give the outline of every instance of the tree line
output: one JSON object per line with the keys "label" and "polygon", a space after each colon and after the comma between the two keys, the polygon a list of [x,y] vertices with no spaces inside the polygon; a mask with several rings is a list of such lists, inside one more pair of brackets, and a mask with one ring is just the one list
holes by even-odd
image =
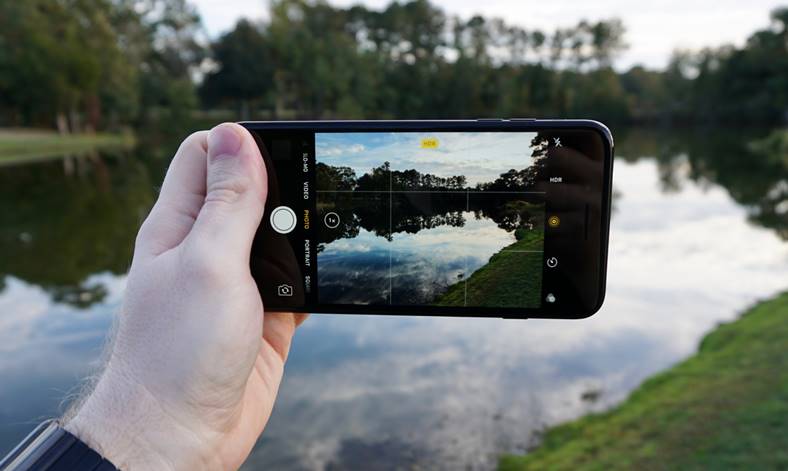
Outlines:
{"label": "tree line", "polygon": [[461,175],[442,177],[428,173],[423,173],[413,169],[401,170],[392,170],[388,161],[357,178],[355,172],[352,168],[344,166],[333,166],[318,162],[316,166],[317,191],[379,191],[386,192],[390,190],[398,191],[402,190],[419,191],[443,191],[466,190],[466,177]]}
{"label": "tree line", "polygon": [[330,192],[371,191],[389,192],[390,191],[507,191],[516,192],[532,190],[543,166],[542,162],[537,162],[533,165],[519,170],[511,169],[501,174],[494,181],[478,183],[472,187],[467,185],[467,178],[463,175],[458,175],[443,177],[427,173],[422,173],[415,169],[399,170],[392,170],[388,161],[358,177],[352,168],[344,166],[332,166],[319,162],[316,167],[317,190]]}
{"label": "tree line", "polygon": [[463,175],[455,175],[444,177],[412,169],[400,170],[392,170],[390,162],[386,161],[363,174],[359,178],[353,168],[346,166],[332,166],[319,161],[316,166],[316,182],[318,191],[332,192],[373,191],[464,191],[520,192],[533,190],[545,167],[545,158],[547,158],[549,137],[539,132],[530,142],[532,163],[521,169],[510,169],[500,174],[493,181],[479,182],[474,186],[467,185],[467,177]]}
{"label": "tree line", "polygon": [[55,127],[62,132],[75,132],[138,124],[153,118],[160,110],[175,118],[198,105],[193,73],[209,52],[199,40],[200,20],[193,6],[184,0],[0,0],[0,126],[34,126]]}
{"label": "tree line", "polygon": [[272,0],[267,21],[240,20],[231,30],[211,42],[202,32],[197,11],[185,0],[0,0],[0,125],[56,126],[66,131],[144,123],[157,118],[182,116],[196,108],[229,110],[240,118],[451,118],[495,116],[588,117],[614,122],[731,122],[778,123],[788,119],[788,7],[774,10],[768,26],[752,34],[744,46],[675,52],[665,70],[651,70],[638,65],[620,73],[611,66],[626,46],[625,27],[618,18],[586,21],[551,31],[528,29],[497,18],[478,16],[461,19],[424,0],[395,1],[380,10],[363,6],[337,7],[318,0]]}

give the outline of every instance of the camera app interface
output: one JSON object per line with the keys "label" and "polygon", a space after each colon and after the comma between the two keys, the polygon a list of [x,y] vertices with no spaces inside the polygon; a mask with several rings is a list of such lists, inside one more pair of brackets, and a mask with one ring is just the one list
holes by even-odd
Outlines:
{"label": "camera app interface", "polygon": [[380,132],[334,133],[315,133],[314,143],[316,219],[319,223],[316,248],[317,302],[326,304],[467,306],[472,307],[539,307],[541,294],[545,214],[544,193],[535,186],[544,163],[548,142],[535,133],[513,132]]}

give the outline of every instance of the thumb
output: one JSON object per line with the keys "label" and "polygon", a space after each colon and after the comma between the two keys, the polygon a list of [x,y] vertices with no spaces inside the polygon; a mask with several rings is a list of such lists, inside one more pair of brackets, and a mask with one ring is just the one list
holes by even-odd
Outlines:
{"label": "thumb", "polygon": [[267,190],[267,178],[265,166],[258,147],[249,132],[238,124],[224,123],[213,128],[208,135],[207,142],[206,196],[189,237],[191,243],[196,244],[201,253],[221,253],[223,258],[231,257],[233,262],[248,262],[249,254],[254,236],[263,214]]}

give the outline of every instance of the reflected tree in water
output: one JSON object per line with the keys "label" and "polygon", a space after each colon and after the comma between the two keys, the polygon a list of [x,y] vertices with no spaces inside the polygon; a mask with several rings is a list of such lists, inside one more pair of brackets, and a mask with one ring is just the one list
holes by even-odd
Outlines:
{"label": "reflected tree in water", "polygon": [[718,131],[658,132],[634,131],[625,136],[620,147],[622,156],[630,160],[652,157],[656,160],[664,191],[674,191],[680,188],[680,183],[684,177],[700,185],[719,185],[726,189],[733,199],[748,210],[748,218],[754,223],[773,230],[784,240],[788,240],[788,152],[780,144],[785,137],[785,131],[775,131],[764,136],[763,131],[743,129],[736,133]]}
{"label": "reflected tree in water", "polygon": [[141,162],[121,156],[96,155],[76,158],[70,165],[68,160],[4,168],[0,170],[0,278],[13,277],[38,286],[50,294],[52,300],[83,308],[103,300],[107,293],[107,288],[90,277],[106,271],[116,275],[124,274],[128,269],[133,251],[134,239],[139,225],[153,203],[155,196],[149,173]]}

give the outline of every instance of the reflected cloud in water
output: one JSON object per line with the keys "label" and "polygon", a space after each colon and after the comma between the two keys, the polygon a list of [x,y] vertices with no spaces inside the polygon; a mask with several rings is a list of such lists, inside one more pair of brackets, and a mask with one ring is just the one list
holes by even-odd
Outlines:
{"label": "reflected cloud in water", "polygon": [[[644,379],[694,353],[701,337],[718,323],[731,320],[750,303],[784,289],[788,273],[788,246],[771,231],[748,223],[748,210],[736,203],[723,188],[707,182],[698,186],[679,165],[672,168],[679,188],[663,194],[659,168],[653,159],[633,162],[617,161],[614,182],[619,193],[612,227],[607,300],[600,313],[583,321],[313,315],[297,334],[279,399],[268,428],[245,468],[302,469],[357,469],[372,457],[394,467],[490,469],[502,452],[517,452],[532,446],[545,426],[605,408],[621,400]],[[51,293],[8,275],[0,299],[0,449],[3,454],[42,418],[59,413],[61,399],[97,361],[113,316],[119,309],[125,278],[107,272],[86,278],[84,285],[102,284],[108,292],[102,301],[81,309],[52,301]],[[363,229],[351,246],[370,257],[382,257],[372,235]],[[438,227],[417,233],[431,235],[423,243],[428,251],[449,243]],[[397,233],[393,243],[413,244],[408,233]],[[468,214],[465,226],[490,230]],[[348,285],[372,273],[345,274]],[[495,237],[495,233],[478,233],[480,238]],[[334,262],[341,268],[339,249]],[[341,249],[341,238],[331,245]]]}
{"label": "reflected cloud in water", "polygon": [[[701,187],[685,182],[681,190],[662,194],[654,161],[617,164],[615,179],[620,196],[612,228],[609,281],[606,305],[594,318],[580,321],[361,317],[353,316],[313,316],[297,337],[280,398],[270,426],[248,466],[288,463],[295,468],[320,469],[329,464],[342,468],[341,459],[351,460],[347,450],[367,450],[393,443],[404,452],[391,458],[404,466],[415,458],[425,468],[490,468],[502,452],[522,451],[534,443],[543,427],[616,404],[644,379],[695,352],[699,339],[719,322],[731,320],[750,303],[783,289],[788,273],[788,248],[773,232],[746,223],[747,214],[720,187]],[[327,349],[326,344],[336,342],[342,345]]]}
{"label": "reflected cloud in water", "polygon": [[502,229],[491,219],[470,211],[458,212],[462,224],[461,228],[446,224],[412,233],[404,232],[391,235],[391,241],[363,228],[351,239],[338,239],[326,244],[319,254],[320,299],[329,299],[341,303],[388,303],[390,288],[393,302],[404,304],[428,304],[451,285],[468,276],[487,263],[492,255],[515,241],[514,233]]}
{"label": "reflected cloud in water", "polygon": [[64,396],[75,393],[81,379],[97,369],[102,347],[113,320],[113,315],[119,310],[125,285],[125,277],[105,273],[91,276],[86,280],[86,284],[101,284],[108,292],[102,303],[83,309],[66,304],[53,302],[49,293],[40,288],[7,276],[5,289],[0,297],[0,417],[0,456],[6,452],[44,418],[56,417],[64,412]]}

